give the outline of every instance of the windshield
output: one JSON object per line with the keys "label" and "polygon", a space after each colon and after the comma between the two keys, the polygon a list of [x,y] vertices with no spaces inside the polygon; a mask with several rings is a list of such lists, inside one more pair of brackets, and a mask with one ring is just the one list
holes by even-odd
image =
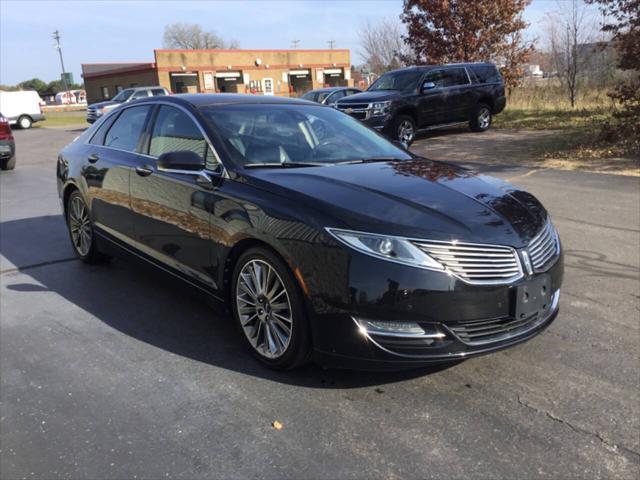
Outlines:
{"label": "windshield", "polygon": [[412,157],[406,152],[363,125],[357,120],[332,108],[311,105],[273,104],[237,104],[203,108],[202,113],[220,134],[234,162],[243,166],[254,164],[284,164],[290,163],[314,165],[381,159],[395,159],[404,160]]}
{"label": "windshield", "polygon": [[385,73],[368,88],[368,91],[385,90],[392,90],[409,91],[417,89],[419,79],[422,75],[422,72],[414,70],[409,71],[397,71]]}
{"label": "windshield", "polygon": [[133,90],[127,89],[129,90],[124,90],[120,92],[114,97],[113,97],[112,101],[119,102],[124,102],[133,94]]}
{"label": "windshield", "polygon": [[303,99],[313,101],[318,103],[322,103],[323,100],[333,92],[329,91],[312,91],[307,93],[302,97]]}

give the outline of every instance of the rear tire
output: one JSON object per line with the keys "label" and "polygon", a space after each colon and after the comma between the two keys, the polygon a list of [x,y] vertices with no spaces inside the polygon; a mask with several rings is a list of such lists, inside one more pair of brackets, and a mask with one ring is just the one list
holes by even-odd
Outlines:
{"label": "rear tire", "polygon": [[472,131],[477,132],[483,132],[489,129],[491,125],[492,121],[492,114],[490,106],[485,103],[479,103],[475,108],[472,115],[470,122],[470,127]]}
{"label": "rear tire", "polygon": [[0,161],[0,169],[4,171],[11,170],[15,169],[16,160],[15,156],[11,158],[4,161]]}
{"label": "rear tire", "polygon": [[17,122],[18,126],[22,129],[27,129],[31,128],[33,122],[31,118],[32,117],[26,116],[28,115],[24,115],[20,117],[19,118]]}
{"label": "rear tire", "polygon": [[67,202],[66,215],[67,224],[73,248],[77,256],[85,263],[92,264],[104,262],[108,257],[99,251],[97,246],[92,222],[90,212],[79,191],[76,190],[70,194]]}
{"label": "rear tire", "polygon": [[312,352],[310,330],[303,299],[299,286],[289,268],[276,254],[265,248],[258,247],[247,250],[237,261],[233,272],[231,299],[233,317],[251,351],[258,360],[270,368],[280,370],[292,369],[301,366],[310,360]]}

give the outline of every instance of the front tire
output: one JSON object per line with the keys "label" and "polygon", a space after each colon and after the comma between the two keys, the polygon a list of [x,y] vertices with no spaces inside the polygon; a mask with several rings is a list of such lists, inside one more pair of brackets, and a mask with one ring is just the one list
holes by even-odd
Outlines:
{"label": "front tire", "polygon": [[67,203],[66,215],[68,228],[71,240],[75,253],[83,262],[91,264],[98,263],[106,258],[97,248],[94,232],[89,210],[80,193],[76,190],[70,194]]}
{"label": "front tire", "polygon": [[492,114],[490,106],[484,103],[479,103],[475,108],[470,121],[470,127],[472,131],[477,132],[483,132],[489,129],[491,125],[492,121]]}
{"label": "front tire", "polygon": [[24,115],[20,117],[19,118],[17,122],[18,126],[22,129],[27,129],[31,128],[33,122],[31,118],[32,117],[26,116],[28,115]]}
{"label": "front tire", "polygon": [[408,146],[412,144],[415,138],[416,130],[417,129],[415,121],[411,116],[407,115],[399,115],[396,119],[394,123],[394,139]]}
{"label": "front tire", "polygon": [[264,364],[273,369],[284,370],[298,367],[309,361],[311,354],[310,330],[302,295],[289,267],[276,255],[266,248],[252,248],[241,255],[235,265],[232,283],[232,302],[233,316],[254,356]]}

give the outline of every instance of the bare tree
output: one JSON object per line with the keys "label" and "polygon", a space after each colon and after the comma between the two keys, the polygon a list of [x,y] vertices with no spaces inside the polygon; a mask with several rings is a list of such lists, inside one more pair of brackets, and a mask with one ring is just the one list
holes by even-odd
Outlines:
{"label": "bare tree", "polygon": [[402,28],[399,22],[388,19],[374,25],[368,20],[362,25],[359,31],[360,43],[362,49],[361,56],[365,62],[369,64],[371,72],[378,74],[398,68],[404,65],[402,58],[407,57],[408,49],[402,38]]}
{"label": "bare tree", "polygon": [[165,26],[163,42],[165,48],[172,48],[193,50],[204,49],[237,49],[239,46],[237,41],[233,40],[227,41],[222,38],[212,31],[206,31],[198,24],[176,23]]}
{"label": "bare tree", "polygon": [[592,43],[596,24],[590,11],[586,8],[581,0],[558,1],[559,12],[548,18],[548,34],[549,48],[552,58],[553,65],[566,92],[572,107],[575,107],[577,96],[580,89],[585,82],[585,73],[592,57],[597,51],[597,47]]}

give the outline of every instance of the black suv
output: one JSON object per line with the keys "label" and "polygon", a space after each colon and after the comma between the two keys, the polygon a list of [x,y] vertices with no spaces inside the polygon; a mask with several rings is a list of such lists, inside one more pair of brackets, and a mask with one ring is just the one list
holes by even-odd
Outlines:
{"label": "black suv", "polygon": [[471,129],[479,132],[487,130],[491,126],[492,115],[499,113],[505,108],[506,100],[503,81],[495,65],[488,63],[434,65],[405,68],[385,73],[369,87],[367,91],[341,99],[337,104],[337,108],[393,139],[408,145],[412,142],[417,130],[434,128],[469,122]]}

